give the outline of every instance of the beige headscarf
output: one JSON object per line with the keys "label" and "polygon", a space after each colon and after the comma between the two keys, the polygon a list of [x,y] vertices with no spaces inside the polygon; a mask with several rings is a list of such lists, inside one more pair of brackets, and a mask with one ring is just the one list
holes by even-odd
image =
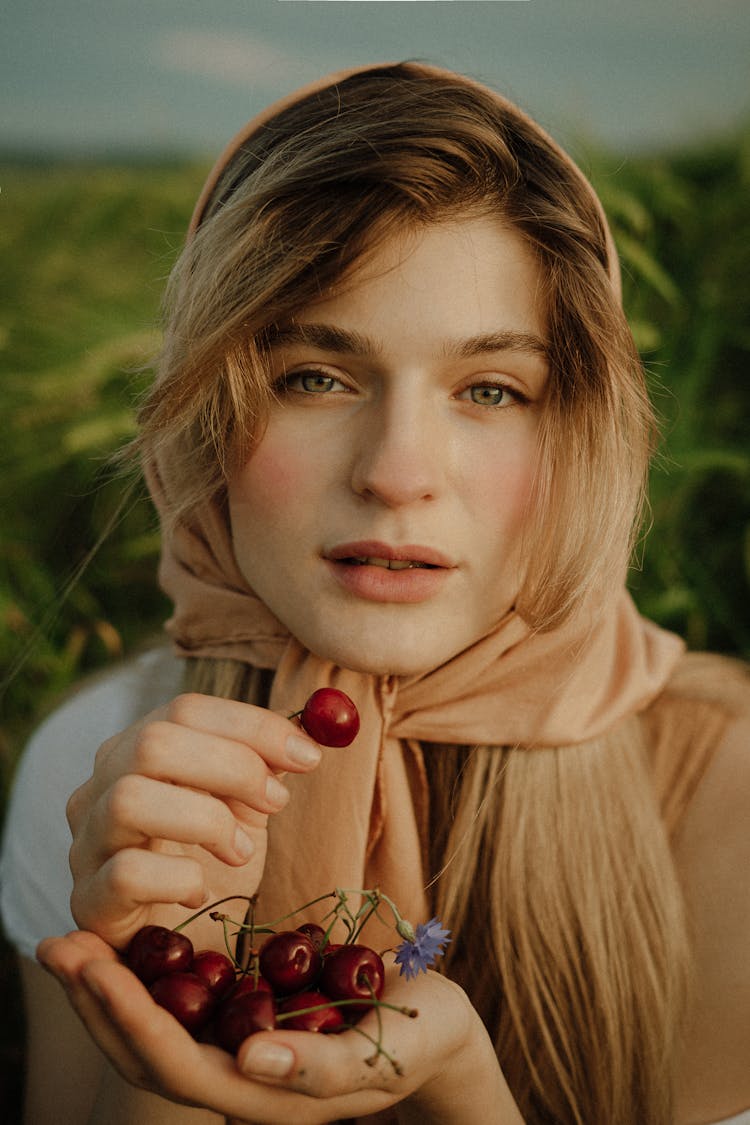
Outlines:
{"label": "beige headscarf", "polygon": [[[583,604],[558,630],[535,634],[514,611],[471,647],[429,673],[417,677],[374,676],[346,671],[307,652],[248,587],[235,562],[225,509],[206,504],[164,540],[159,580],[176,607],[167,627],[180,656],[231,658],[275,671],[270,708],[284,714],[298,711],[314,688],[337,685],[354,699],[361,714],[361,731],[350,748],[325,750],[321,766],[309,776],[286,775],[293,796],[285,810],[270,820],[268,861],[258,909],[264,918],[276,917],[337,886],[349,888],[380,886],[415,924],[427,917],[423,851],[428,832],[426,762],[420,743],[493,744],[534,748],[574,744],[601,735],[626,715],[642,710],[661,691],[682,650],[682,642],[641,618],[623,587],[606,598]],[[346,72],[317,83],[270,107],[241,131],[220,157],[197,204],[190,230],[194,232],[223,169],[241,145],[266,121],[288,105],[355,72]],[[179,488],[165,464],[152,463],[145,468],[154,500],[162,513]],[[616,255],[612,248],[612,285],[619,292]],[[577,173],[594,199],[593,188]]]}

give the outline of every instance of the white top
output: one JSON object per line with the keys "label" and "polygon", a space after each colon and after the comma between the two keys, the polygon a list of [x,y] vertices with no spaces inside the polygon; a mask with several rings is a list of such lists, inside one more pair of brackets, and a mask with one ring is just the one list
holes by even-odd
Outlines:
{"label": "white top", "polygon": [[[33,959],[38,942],[47,936],[62,934],[76,928],[68,905],[73,884],[67,860],[71,839],[65,813],[67,799],[92,773],[95,754],[101,743],[180,692],[183,663],[164,647],[148,652],[83,686],[42,724],[28,744],[16,776],[5,827],[0,866],[0,912],[8,938],[21,954]],[[749,1109],[713,1125],[750,1125]]]}
{"label": "white top", "polygon": [[101,743],[180,692],[183,663],[164,647],[151,651],[85,684],[40,726],[28,744],[15,777],[5,828],[0,863],[0,912],[7,937],[20,953],[34,959],[36,945],[43,937],[67,933],[76,927],[68,905],[73,883],[67,860],[71,841],[65,810],[69,795],[92,775],[94,756]]}

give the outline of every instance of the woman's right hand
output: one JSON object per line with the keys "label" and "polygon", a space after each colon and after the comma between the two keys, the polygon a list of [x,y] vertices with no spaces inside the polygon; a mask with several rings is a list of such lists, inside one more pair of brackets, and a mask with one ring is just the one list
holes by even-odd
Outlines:
{"label": "woman's right hand", "polygon": [[[142,925],[153,923],[168,925],[184,920],[184,912],[230,895],[252,895],[257,889],[265,864],[267,820],[285,806],[289,794],[278,777],[285,772],[309,772],[320,760],[321,748],[291,721],[268,710],[245,703],[195,694],[184,694],[103,744],[97,753],[93,774],[69,799],[67,812],[73,840],[69,859],[75,885],[70,903],[77,925],[98,935],[119,950]],[[215,944],[217,926],[205,919],[205,934]],[[201,919],[192,927],[190,936],[201,942]]]}

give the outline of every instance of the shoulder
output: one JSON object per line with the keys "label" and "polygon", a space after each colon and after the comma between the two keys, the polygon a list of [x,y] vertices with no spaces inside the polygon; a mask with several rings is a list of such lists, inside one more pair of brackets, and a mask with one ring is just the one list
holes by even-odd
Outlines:
{"label": "shoulder", "polygon": [[692,653],[667,689],[665,707],[670,713],[665,725],[669,737],[664,740],[664,753],[675,757],[674,770],[692,774],[692,788],[672,835],[676,858],[695,914],[703,914],[706,903],[722,904],[721,915],[729,921],[733,903],[747,913],[746,922],[750,933],[750,884],[741,874],[750,870],[750,669],[740,661]]}
{"label": "shoulder", "polygon": [[669,834],[673,837],[682,824],[686,813],[725,740],[741,739],[750,717],[750,667],[740,660],[711,654],[690,652],[683,655],[663,690],[642,714],[641,719],[657,796]]}
{"label": "shoulder", "polygon": [[686,1040],[685,1092],[695,1108],[705,1099],[704,1111],[731,1112],[750,1105],[750,1073],[747,1068],[747,1051],[750,1040],[750,959],[747,954],[747,936],[750,931],[750,881],[746,878],[750,865],[750,710],[738,696],[738,706],[728,718],[673,839],[675,862],[684,891],[694,955],[694,982]]}

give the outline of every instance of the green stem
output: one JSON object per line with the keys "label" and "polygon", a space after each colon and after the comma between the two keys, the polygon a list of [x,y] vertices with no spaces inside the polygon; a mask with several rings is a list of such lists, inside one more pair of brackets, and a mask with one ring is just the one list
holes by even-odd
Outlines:
{"label": "green stem", "polygon": [[[372,1000],[361,999],[328,1000],[324,1003],[277,1014],[276,1019],[277,1023],[293,1017],[327,1009],[331,1007],[341,1008],[359,1006],[370,1003],[371,1008],[379,1009],[385,1008],[414,1019],[418,1016],[418,1010],[396,1005],[380,1000],[373,996]],[[381,1018],[378,1010],[379,1034],[382,1030]]]}
{"label": "green stem", "polygon": [[237,933],[235,952],[236,964],[242,968],[246,967],[250,950],[255,947],[255,931],[254,914],[258,896],[252,896],[248,904],[241,929]]}
{"label": "green stem", "polygon": [[[273,928],[290,919],[322,901],[335,897],[336,892],[330,892],[321,895],[300,907],[270,922],[265,922],[256,926],[256,931],[273,932]],[[236,896],[240,898],[245,896]]]}
{"label": "green stem", "polygon": [[381,1055],[389,1062],[395,1072],[399,1077],[403,1076],[404,1072],[402,1067],[388,1051],[382,1046],[382,1042],[378,1041],[371,1035],[357,1025],[352,1025],[351,1030],[356,1032],[369,1041],[375,1048],[375,1053],[371,1056],[367,1057],[364,1061],[370,1067],[374,1066],[377,1061],[378,1056]]}
{"label": "green stem", "polygon": [[242,900],[250,902],[250,897],[243,895],[231,895],[204,906],[181,923],[173,928],[173,932],[178,933],[195,920],[204,914],[214,910],[219,906],[226,902],[236,900]]}

